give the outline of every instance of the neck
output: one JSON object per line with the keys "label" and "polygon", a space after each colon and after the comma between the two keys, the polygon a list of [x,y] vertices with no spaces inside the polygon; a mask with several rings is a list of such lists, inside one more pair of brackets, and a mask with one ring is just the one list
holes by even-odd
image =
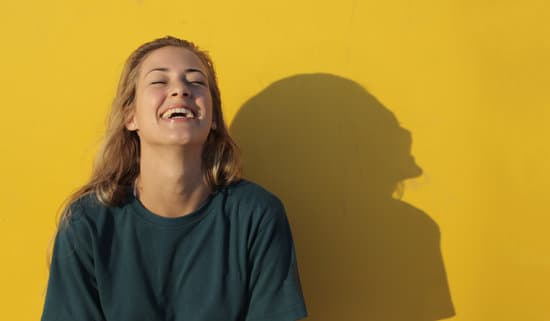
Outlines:
{"label": "neck", "polygon": [[160,149],[142,148],[140,162],[140,173],[136,182],[137,188],[137,196],[143,205],[152,212],[160,216],[169,217],[179,217],[195,211],[208,197],[212,191],[203,177],[202,168],[202,149],[186,150],[170,148]]}

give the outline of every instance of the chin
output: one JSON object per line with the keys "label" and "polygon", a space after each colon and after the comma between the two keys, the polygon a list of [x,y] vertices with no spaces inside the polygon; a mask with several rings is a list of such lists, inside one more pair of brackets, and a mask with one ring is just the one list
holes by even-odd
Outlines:
{"label": "chin", "polygon": [[147,140],[140,139],[141,141],[142,148],[148,145],[152,147],[154,146],[161,147],[173,146],[174,147],[201,147],[205,142],[207,137],[205,137],[180,133],[178,134],[166,135],[158,136],[154,138]]}
{"label": "chin", "polygon": [[187,146],[191,147],[192,146],[199,147],[205,144],[205,140],[199,139],[183,138],[179,137],[177,138],[168,139],[164,144],[167,145],[180,146],[182,147]]}

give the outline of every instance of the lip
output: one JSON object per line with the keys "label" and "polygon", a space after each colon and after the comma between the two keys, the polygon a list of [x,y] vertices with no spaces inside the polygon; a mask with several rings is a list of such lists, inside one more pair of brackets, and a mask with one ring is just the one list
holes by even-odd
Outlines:
{"label": "lip", "polygon": [[179,119],[162,119],[162,115],[163,114],[168,110],[174,108],[185,108],[191,110],[195,116],[193,119],[197,119],[199,115],[198,114],[198,110],[182,103],[173,103],[175,104],[171,104],[159,110],[158,117],[160,118],[163,120],[183,120],[181,119],[187,120],[191,120],[189,119],[183,118]]}
{"label": "lip", "polygon": [[194,120],[195,119],[191,119],[183,118],[184,117],[180,118],[165,119],[161,119],[161,121],[172,122],[176,123],[181,122],[186,122]]}

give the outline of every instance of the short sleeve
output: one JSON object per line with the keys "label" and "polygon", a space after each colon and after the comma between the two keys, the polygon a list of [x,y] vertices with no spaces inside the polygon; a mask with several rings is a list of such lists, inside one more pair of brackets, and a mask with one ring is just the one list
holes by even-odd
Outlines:
{"label": "short sleeve", "polygon": [[67,223],[60,225],[55,240],[45,301],[41,321],[98,321],[105,320],[101,311],[97,286],[94,274],[94,262],[91,247],[91,239],[89,231],[77,208],[73,206],[71,219]]}
{"label": "short sleeve", "polygon": [[250,273],[249,280],[249,303],[245,321],[295,321],[306,317],[307,313],[301,286],[293,240],[289,223],[283,205],[279,200],[267,213],[262,220],[252,240],[249,250],[249,269]]}

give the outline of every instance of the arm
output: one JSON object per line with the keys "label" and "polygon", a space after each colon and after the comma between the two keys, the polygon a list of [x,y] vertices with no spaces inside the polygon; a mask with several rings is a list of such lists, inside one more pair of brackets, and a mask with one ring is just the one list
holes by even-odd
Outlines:
{"label": "arm", "polygon": [[55,240],[45,301],[41,321],[48,321],[96,321],[105,320],[101,308],[94,271],[94,262],[91,247],[91,235],[90,230],[78,211],[73,208],[73,214],[69,222],[59,227]]}
{"label": "arm", "polygon": [[269,208],[259,225],[257,232],[251,238],[249,246],[249,303],[248,312],[245,321],[294,321],[306,317],[307,313],[301,287],[291,230],[288,222],[283,204],[278,199],[275,204]]}

